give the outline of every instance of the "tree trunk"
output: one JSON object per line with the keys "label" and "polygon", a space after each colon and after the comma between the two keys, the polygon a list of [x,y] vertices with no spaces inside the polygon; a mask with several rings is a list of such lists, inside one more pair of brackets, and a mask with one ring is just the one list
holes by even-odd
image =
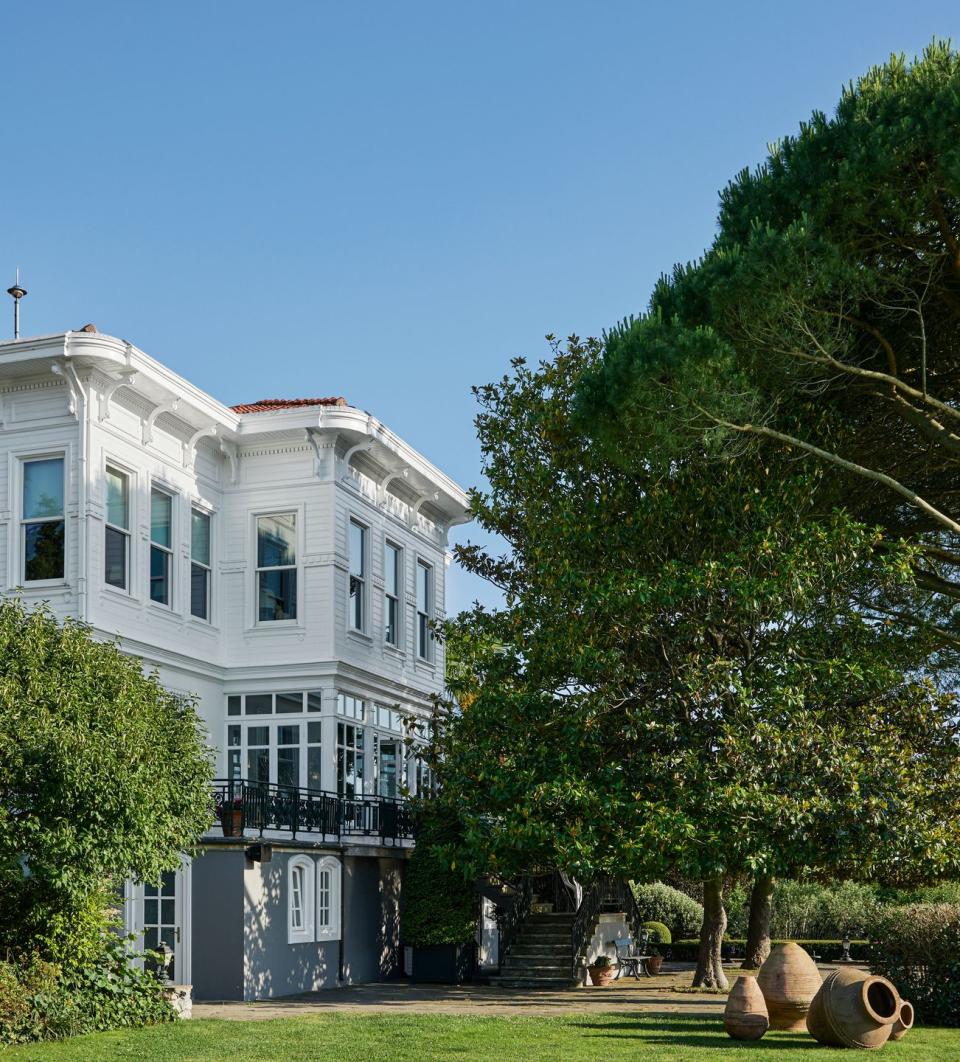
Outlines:
{"label": "tree trunk", "polygon": [[729,984],[722,968],[721,953],[722,940],[727,924],[727,917],[723,902],[723,881],[721,876],[704,881],[703,921],[701,929],[698,962],[693,982],[693,987],[727,989]]}
{"label": "tree trunk", "polygon": [[773,876],[768,874],[757,874],[751,893],[748,931],[745,956],[742,966],[746,969],[758,969],[770,953],[770,927],[772,915],[772,901],[775,884]]}

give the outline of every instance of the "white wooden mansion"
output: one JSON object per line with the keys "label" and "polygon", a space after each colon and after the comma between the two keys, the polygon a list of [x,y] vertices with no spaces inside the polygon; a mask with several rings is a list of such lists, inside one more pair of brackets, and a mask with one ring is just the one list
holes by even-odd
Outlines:
{"label": "white wooden mansion", "polygon": [[254,999],[383,977],[398,965],[398,902],[404,857],[411,843],[403,795],[430,785],[420,760],[403,742],[416,734],[410,716],[428,726],[432,696],[443,688],[443,648],[432,636],[430,622],[443,614],[447,529],[468,518],[464,491],[372,416],[338,398],[270,400],[228,408],[131,344],[88,328],[82,331],[0,342],[0,555],[5,556],[4,592],[20,588],[26,603],[46,601],[58,616],[79,618],[154,668],[167,688],[195,696],[216,752],[218,797],[226,812],[237,810],[239,836],[228,836],[218,822],[204,839],[200,854],[156,887],[129,885],[125,916],[151,947],[165,941],[175,954],[174,980],[193,984],[196,998]]}

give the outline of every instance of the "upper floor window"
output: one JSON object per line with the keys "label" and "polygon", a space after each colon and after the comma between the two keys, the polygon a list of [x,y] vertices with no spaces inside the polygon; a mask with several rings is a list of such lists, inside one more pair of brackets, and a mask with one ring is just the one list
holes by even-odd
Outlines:
{"label": "upper floor window", "polygon": [[105,473],[106,485],[106,511],[104,561],[104,577],[106,584],[124,590],[128,589],[128,580],[130,549],[129,476],[108,466]]}
{"label": "upper floor window", "polygon": [[258,618],[261,622],[297,619],[296,513],[284,513],[257,517],[257,574]]}
{"label": "upper floor window", "polygon": [[417,568],[416,602],[417,614],[417,656],[425,660],[430,659],[430,652],[433,634],[430,628],[430,623],[432,615],[432,594],[433,570],[431,566],[422,561],[418,561]]}
{"label": "upper floor window", "polygon": [[365,605],[366,583],[366,544],[367,528],[352,519],[349,526],[349,579],[350,601],[350,628],[363,632],[366,626]]}
{"label": "upper floor window", "polygon": [[384,601],[384,637],[387,644],[397,647],[400,643],[400,593],[402,585],[402,550],[389,541],[385,543],[384,558],[384,578],[385,582]]}
{"label": "upper floor window", "polygon": [[209,514],[194,508],[191,511],[191,615],[207,621],[210,617],[211,546],[210,541],[211,520]]}
{"label": "upper floor window", "polygon": [[169,606],[171,602],[173,551],[172,545],[173,511],[173,497],[164,491],[154,488],[151,492],[150,582],[150,599],[154,602]]}
{"label": "upper floor window", "polygon": [[65,533],[64,504],[64,457],[29,459],[22,463],[22,545],[23,579],[25,583],[64,579]]}

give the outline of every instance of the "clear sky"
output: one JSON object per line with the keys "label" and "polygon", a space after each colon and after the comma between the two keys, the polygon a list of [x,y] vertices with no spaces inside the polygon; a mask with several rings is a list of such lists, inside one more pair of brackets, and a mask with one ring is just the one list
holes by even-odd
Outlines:
{"label": "clear sky", "polygon": [[[832,109],[842,84],[894,51],[916,54],[933,36],[960,38],[960,4],[928,0],[807,0],[803,3],[755,2],[380,2],[163,0],[156,3],[48,0],[6,6],[1,14],[0,281],[19,264],[29,293],[22,306],[24,335],[53,332],[87,323],[134,342],[225,402],[340,394],[379,417],[466,486],[480,479],[470,386],[499,377],[513,354],[543,355],[545,333],[591,335],[644,305],[660,271],[699,254],[713,235],[718,190],[741,167],[759,162],[769,141],[795,129],[813,108]],[[451,572],[448,611],[495,595],[462,573]]]}

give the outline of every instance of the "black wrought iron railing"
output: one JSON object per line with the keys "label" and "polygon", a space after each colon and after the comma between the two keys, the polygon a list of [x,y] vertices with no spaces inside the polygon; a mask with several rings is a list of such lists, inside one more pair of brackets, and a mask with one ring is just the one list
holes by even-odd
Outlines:
{"label": "black wrought iron railing", "polygon": [[585,889],[571,929],[571,959],[572,963],[571,974],[575,981],[581,981],[584,975],[582,971],[585,951],[594,934],[598,918],[603,906],[608,890],[609,881],[606,877],[594,881]]}
{"label": "black wrought iron railing", "polygon": [[261,835],[266,831],[315,834],[338,838],[356,836],[380,838],[384,843],[394,843],[413,838],[413,820],[409,807],[404,800],[377,796],[349,797],[322,791],[261,782],[217,779],[214,783],[215,810],[224,835],[242,835],[244,831],[256,831]]}
{"label": "black wrought iron railing", "polygon": [[497,918],[499,929],[499,962],[501,967],[516,939],[522,926],[529,914],[534,894],[531,876],[523,875],[512,896],[505,896],[498,907]]}

